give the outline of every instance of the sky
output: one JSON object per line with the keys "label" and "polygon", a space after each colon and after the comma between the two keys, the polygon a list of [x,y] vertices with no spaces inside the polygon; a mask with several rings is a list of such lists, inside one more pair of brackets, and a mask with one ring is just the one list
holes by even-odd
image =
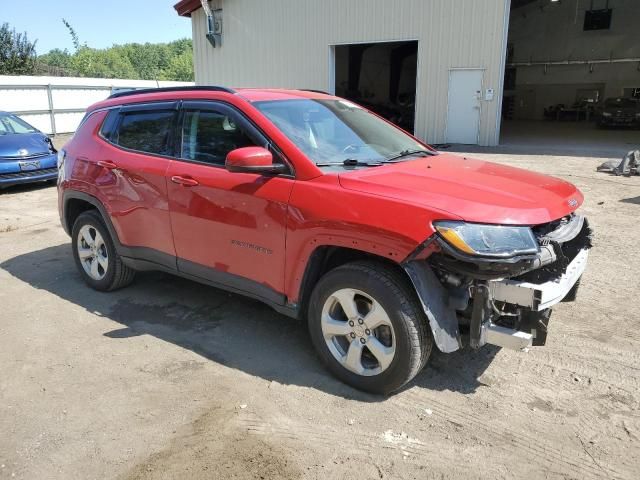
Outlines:
{"label": "sky", "polygon": [[182,38],[191,38],[191,23],[189,18],[179,17],[172,7],[178,0],[37,0],[0,0],[0,24],[6,22],[19,32],[26,32],[30,41],[37,40],[36,49],[38,54],[43,54],[54,48],[73,50],[73,45],[68,31],[61,21],[63,17],[72,25],[79,37],[81,43],[86,43],[93,48],[105,48],[117,44],[136,42],[141,43],[148,42],[152,43],[167,42]]}

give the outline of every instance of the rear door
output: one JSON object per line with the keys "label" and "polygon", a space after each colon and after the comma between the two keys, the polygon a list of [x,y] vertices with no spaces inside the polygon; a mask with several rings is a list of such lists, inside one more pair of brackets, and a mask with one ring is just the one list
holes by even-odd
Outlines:
{"label": "rear door", "polygon": [[265,176],[257,174],[228,172],[224,166],[227,153],[237,148],[249,146],[265,146],[272,149],[275,161],[282,158],[280,153],[270,145],[269,140],[239,112],[226,103],[202,102],[184,102],[181,115],[176,152],[178,158],[172,161],[167,173],[171,220],[179,268],[181,272],[224,285],[274,303],[283,303],[286,222],[288,201],[294,180],[292,175]]}
{"label": "rear door", "polygon": [[111,111],[103,124],[100,134],[106,141],[99,153],[99,163],[104,173],[96,181],[108,207],[114,226],[123,245],[136,248],[130,254],[175,268],[175,252],[170,222],[166,174],[174,147],[173,143],[179,105],[176,101],[125,106]]}

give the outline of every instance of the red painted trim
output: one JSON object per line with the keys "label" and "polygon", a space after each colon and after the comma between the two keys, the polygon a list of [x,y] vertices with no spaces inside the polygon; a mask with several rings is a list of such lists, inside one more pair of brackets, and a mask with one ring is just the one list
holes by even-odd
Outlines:
{"label": "red painted trim", "polygon": [[190,17],[192,12],[198,10],[202,6],[200,0],[182,0],[174,5],[174,8],[180,16]]}

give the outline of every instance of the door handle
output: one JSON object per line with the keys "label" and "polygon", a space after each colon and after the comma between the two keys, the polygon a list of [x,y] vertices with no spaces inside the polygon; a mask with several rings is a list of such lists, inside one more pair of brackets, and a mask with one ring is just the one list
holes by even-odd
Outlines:
{"label": "door handle", "polygon": [[180,176],[172,176],[171,179],[172,182],[185,186],[195,186],[200,185],[198,181],[190,177]]}
{"label": "door handle", "polygon": [[113,162],[109,160],[101,160],[103,161],[98,161],[97,164],[98,166],[112,170],[118,168],[116,164]]}

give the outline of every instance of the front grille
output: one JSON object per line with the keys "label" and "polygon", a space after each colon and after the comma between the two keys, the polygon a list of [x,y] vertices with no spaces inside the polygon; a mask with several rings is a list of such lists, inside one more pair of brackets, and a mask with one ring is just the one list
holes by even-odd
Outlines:
{"label": "front grille", "polygon": [[30,155],[22,156],[4,156],[0,157],[3,160],[21,161],[25,161],[42,158],[47,156],[52,155],[52,153],[46,152],[41,152],[43,153],[38,153]]}
{"label": "front grille", "polygon": [[635,114],[633,113],[616,113],[612,116],[615,120],[626,121],[631,121],[635,118]]}
{"label": "front grille", "polygon": [[57,173],[57,167],[44,169],[24,171],[19,172],[5,173],[0,174],[0,180],[11,179],[19,179],[24,178],[37,177],[42,175],[51,174]]}

